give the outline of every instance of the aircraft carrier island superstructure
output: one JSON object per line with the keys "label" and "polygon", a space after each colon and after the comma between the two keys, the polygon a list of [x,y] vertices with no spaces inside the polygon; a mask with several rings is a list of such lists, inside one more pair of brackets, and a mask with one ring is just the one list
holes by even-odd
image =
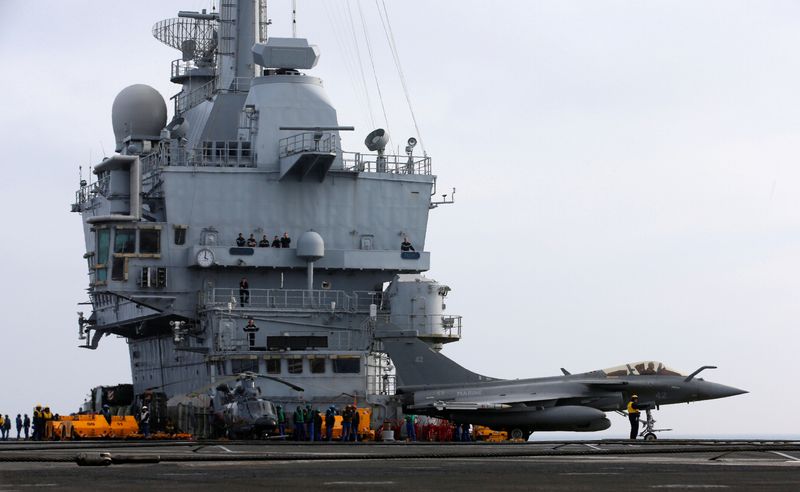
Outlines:
{"label": "aircraft carrier island superstructure", "polygon": [[[416,155],[412,138],[403,156],[386,154],[387,134],[379,128],[366,138],[367,152],[342,151],[339,133],[354,130],[341,124],[319,78],[304,73],[316,65],[320,52],[304,39],[267,37],[264,0],[225,0],[217,12],[180,12],[177,18],[160,21],[153,28],[154,37],[180,51],[180,58],[171,63],[171,81],[180,85],[169,122],[164,98],[148,85],[131,85],[118,94],[111,109],[117,152],[94,166],[94,179],[82,183],[71,209],[83,218],[92,313],[80,319],[80,334],[87,348],[95,349],[104,335],[119,335],[128,342],[134,392],[160,391],[168,398],[193,392],[224,376],[250,371],[279,377],[305,389],[302,393],[270,379],[258,380],[264,396],[290,410],[301,401],[321,408],[330,403],[369,402],[375,421],[392,412],[393,368],[374,333],[383,329],[413,333],[435,347],[461,338],[461,317],[444,313],[444,298],[450,289],[420,275],[430,267],[430,253],[425,251],[426,227],[436,181],[428,155]],[[400,251],[406,237],[416,250]],[[291,240],[288,247],[277,247],[285,235]]]}

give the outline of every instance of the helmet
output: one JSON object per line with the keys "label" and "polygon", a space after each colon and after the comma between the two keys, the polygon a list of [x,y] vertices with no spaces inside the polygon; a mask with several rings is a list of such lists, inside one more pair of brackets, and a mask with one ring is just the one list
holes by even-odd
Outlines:
{"label": "helmet", "polygon": [[633,399],[638,399],[638,395],[634,394],[630,397]]}
{"label": "helmet", "polygon": [[109,408],[109,405],[108,404],[104,404],[103,407],[104,408]]}
{"label": "helmet", "polygon": [[35,408],[37,409],[41,409],[42,408],[41,404],[37,404]]}
{"label": "helmet", "polygon": [[147,406],[143,406],[142,409],[142,410],[146,410],[149,408]]}

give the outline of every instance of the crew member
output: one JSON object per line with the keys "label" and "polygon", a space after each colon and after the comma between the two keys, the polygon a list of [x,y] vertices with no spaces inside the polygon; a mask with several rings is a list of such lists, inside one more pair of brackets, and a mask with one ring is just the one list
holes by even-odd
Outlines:
{"label": "crew member", "polygon": [[295,410],[294,415],[294,439],[298,441],[305,441],[305,436],[304,413],[302,405],[298,405]]}
{"label": "crew member", "polygon": [[335,405],[331,405],[326,412],[325,420],[326,432],[326,437],[327,441],[332,441],[333,430],[335,423],[335,417],[337,413]]}
{"label": "crew member", "polygon": [[40,440],[43,426],[42,419],[42,409],[41,405],[37,405],[33,411],[33,440]]}
{"label": "crew member", "polygon": [[281,242],[279,238],[279,236],[275,235],[271,245],[274,248],[280,248],[281,246]]}
{"label": "crew member", "polygon": [[280,238],[280,247],[283,248],[289,248],[290,246],[291,240],[288,234],[288,232],[284,232],[283,237]]}
{"label": "crew member", "polygon": [[23,422],[23,426],[25,435],[25,439],[28,440],[30,435],[31,420],[30,417],[26,414],[24,414]]}
{"label": "crew member", "polygon": [[236,245],[239,247],[244,247],[246,243],[246,241],[242,233],[239,233],[237,238],[236,239]]}
{"label": "crew member", "polygon": [[140,430],[144,437],[148,438],[150,434],[149,423],[150,425],[150,413],[147,406],[143,406],[140,412],[139,417]]}
{"label": "crew member", "polygon": [[250,296],[249,289],[249,284],[246,278],[244,276],[240,282],[239,287],[240,307],[244,307],[245,304],[249,303]]}
{"label": "crew member", "polygon": [[314,427],[314,422],[312,409],[310,404],[307,404],[304,410],[304,421],[306,425],[306,437],[308,441],[314,441],[315,434]]}
{"label": "crew member", "polygon": [[247,247],[256,247],[257,245],[257,241],[252,233],[250,235],[246,242]]}
{"label": "crew member", "polygon": [[638,395],[632,395],[630,400],[627,404],[627,411],[631,427],[630,435],[630,439],[636,439],[638,434],[639,424],[639,417],[640,413],[638,399]]}
{"label": "crew member", "polygon": [[23,425],[23,421],[21,415],[19,414],[16,416],[15,425],[16,423],[17,440],[19,440]]}
{"label": "crew member", "polygon": [[277,418],[279,434],[281,437],[285,437],[285,432],[286,418],[285,413],[281,405],[276,406]]}
{"label": "crew member", "polygon": [[462,432],[461,441],[466,442],[470,442],[471,440],[470,425],[469,423],[463,423],[461,427],[462,427]]}
{"label": "crew member", "polygon": [[350,405],[347,405],[342,413],[342,434],[341,441],[344,442],[348,441],[350,437],[351,428],[353,416],[353,413]]}
{"label": "crew member", "polygon": [[406,428],[407,440],[414,442],[416,441],[415,424],[415,416],[410,414],[405,415]]}
{"label": "crew member", "polygon": [[403,241],[401,244],[401,251],[406,252],[411,251],[415,251],[415,250],[413,246],[410,242],[407,237],[404,237]]}
{"label": "crew member", "polygon": [[314,425],[313,427],[314,431],[314,441],[321,441],[321,434],[323,418],[321,413],[319,409],[315,408],[312,413]]}
{"label": "crew member", "polygon": [[111,413],[110,408],[108,404],[104,404],[102,408],[101,412],[103,416],[109,425],[111,424]]}
{"label": "crew member", "polygon": [[268,247],[270,246],[270,242],[266,235],[263,235],[262,239],[259,242],[258,246],[261,247]]}
{"label": "crew member", "polygon": [[255,324],[253,319],[251,317],[244,328],[244,330],[248,336],[249,346],[252,351],[255,346],[255,341],[256,333],[259,329]]}
{"label": "crew member", "polygon": [[354,442],[358,442],[358,438],[360,419],[360,415],[356,406],[354,404],[352,408],[353,410],[353,419],[351,429],[352,439]]}

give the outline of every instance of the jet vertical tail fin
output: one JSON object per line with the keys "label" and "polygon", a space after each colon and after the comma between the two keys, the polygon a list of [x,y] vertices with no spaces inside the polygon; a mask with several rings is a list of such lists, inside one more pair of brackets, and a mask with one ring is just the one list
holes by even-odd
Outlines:
{"label": "jet vertical tail fin", "polygon": [[497,379],[478,374],[468,370],[449,358],[434,350],[427,344],[415,337],[402,337],[400,338],[385,338],[381,339],[385,350],[396,367],[398,383],[398,387],[433,385],[444,385],[491,381]]}

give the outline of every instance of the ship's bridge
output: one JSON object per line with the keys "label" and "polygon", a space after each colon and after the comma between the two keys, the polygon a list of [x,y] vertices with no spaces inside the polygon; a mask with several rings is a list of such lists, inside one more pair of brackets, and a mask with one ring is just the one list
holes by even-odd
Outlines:
{"label": "ship's bridge", "polygon": [[683,376],[687,375],[668,367],[661,362],[655,361],[640,361],[601,370],[608,376],[620,376],[643,375]]}

